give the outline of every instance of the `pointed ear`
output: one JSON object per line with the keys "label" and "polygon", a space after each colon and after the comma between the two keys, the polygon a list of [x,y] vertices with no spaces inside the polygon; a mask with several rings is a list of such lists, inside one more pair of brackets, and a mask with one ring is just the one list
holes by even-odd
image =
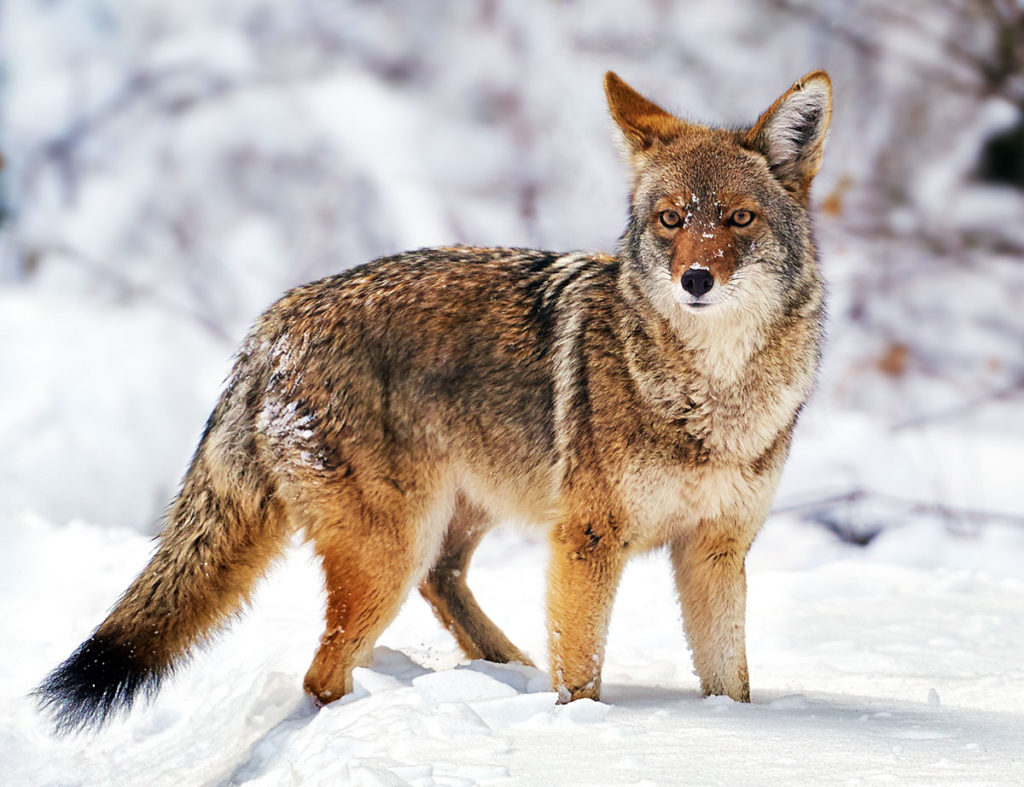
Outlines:
{"label": "pointed ear", "polygon": [[614,73],[609,70],[604,77],[604,86],[611,114],[622,134],[634,163],[657,142],[669,142],[686,132],[687,124],[672,115],[645,98],[630,87]]}
{"label": "pointed ear", "polygon": [[766,111],[746,134],[744,141],[747,146],[764,154],[773,173],[785,188],[806,202],[811,181],[820,168],[824,144],[831,118],[832,94],[830,77],[823,71],[814,71],[799,80]]}

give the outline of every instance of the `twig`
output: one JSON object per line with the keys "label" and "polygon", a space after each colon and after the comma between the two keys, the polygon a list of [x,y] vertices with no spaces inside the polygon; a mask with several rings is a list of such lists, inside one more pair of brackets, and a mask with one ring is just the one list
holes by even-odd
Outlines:
{"label": "twig", "polygon": [[987,511],[957,507],[935,502],[911,499],[861,488],[855,488],[845,492],[829,494],[822,497],[772,508],[771,515],[798,513],[817,512],[831,508],[841,504],[850,504],[866,501],[875,501],[899,507],[908,512],[918,514],[924,514],[952,520],[995,523],[1024,527],[1024,514],[1014,514],[1005,512]]}
{"label": "twig", "polygon": [[973,95],[985,95],[988,91],[982,81],[976,78],[963,78],[911,54],[883,46],[868,35],[842,25],[827,14],[810,5],[792,0],[775,0],[775,5],[782,10],[806,18],[853,49],[868,57],[878,59],[886,56],[900,60],[926,80],[934,84],[940,84],[952,90]]}
{"label": "twig", "polygon": [[163,295],[154,288],[145,286],[134,282],[110,268],[65,245],[53,245],[37,249],[39,254],[53,254],[71,259],[89,270],[100,278],[109,281],[130,297],[143,297],[167,311],[184,315],[195,322],[218,340],[224,342],[231,342],[232,338],[225,328],[209,316],[197,310],[191,309]]}
{"label": "twig", "polygon": [[897,423],[890,427],[891,432],[897,432],[929,423],[954,417],[978,407],[993,402],[1009,400],[1024,394],[1024,379],[1013,382],[1005,387],[982,394],[959,404],[945,409],[913,417]]}

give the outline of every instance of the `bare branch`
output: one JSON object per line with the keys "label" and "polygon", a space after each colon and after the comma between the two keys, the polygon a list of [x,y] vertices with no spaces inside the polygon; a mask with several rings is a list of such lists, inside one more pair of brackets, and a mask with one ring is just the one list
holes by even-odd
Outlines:
{"label": "bare branch", "polygon": [[1013,526],[1024,527],[1024,516],[1010,513],[957,507],[935,502],[904,498],[894,495],[877,492],[863,488],[855,488],[844,492],[827,494],[820,497],[775,507],[771,510],[771,515],[789,514],[815,514],[843,505],[848,505],[863,502],[875,502],[887,504],[908,513],[933,516],[949,520],[970,522],[976,524],[1005,524]]}
{"label": "bare branch", "polygon": [[[945,68],[911,53],[883,46],[866,33],[851,28],[838,22],[814,5],[796,0],[773,0],[774,5],[782,11],[800,15],[852,48],[871,58],[888,58],[901,63],[932,84],[975,96],[999,96],[1016,104],[1024,103],[1024,92],[1019,83],[1020,62],[1014,47],[1019,41],[1021,21],[1012,17],[1008,25],[995,20],[997,36],[1004,42],[997,50],[998,59],[995,63],[966,48],[958,40],[944,37],[937,42],[939,51],[943,54],[955,59],[966,75],[953,73],[948,66],[952,62],[947,58]],[[874,11],[917,33],[920,29],[919,21],[908,15],[895,11],[890,7],[877,6]]]}
{"label": "bare branch", "polygon": [[897,432],[934,422],[950,419],[969,412],[987,404],[1002,401],[1011,400],[1024,394],[1024,379],[1021,379],[1005,387],[982,394],[952,407],[910,418],[893,425],[890,431]]}
{"label": "bare branch", "polygon": [[183,315],[200,326],[220,342],[231,343],[234,339],[225,328],[210,316],[166,297],[157,289],[134,282],[111,267],[89,258],[78,250],[64,245],[52,245],[34,250],[39,255],[55,255],[58,259],[63,258],[72,260],[88,270],[100,280],[110,283],[126,297],[134,299],[141,297],[166,311]]}

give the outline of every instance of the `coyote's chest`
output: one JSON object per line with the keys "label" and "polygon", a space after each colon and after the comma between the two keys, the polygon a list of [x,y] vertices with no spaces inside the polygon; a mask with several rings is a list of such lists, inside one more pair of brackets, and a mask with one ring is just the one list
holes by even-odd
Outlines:
{"label": "coyote's chest", "polygon": [[770,507],[781,472],[796,417],[812,386],[814,367],[792,366],[787,374],[778,374],[776,363],[767,369],[756,361],[730,370],[729,375],[689,374],[673,399],[670,381],[660,378],[655,393],[653,383],[647,389],[654,427],[634,437],[632,448],[618,475],[621,497],[638,527],[638,539],[654,545],[707,521],[731,517],[740,521],[760,523]]}
{"label": "coyote's chest", "polygon": [[724,385],[710,379],[696,391],[689,393],[688,400],[694,403],[681,423],[680,440],[696,442],[708,457],[725,464],[755,464],[773,445],[782,431],[790,429],[799,410],[808,396],[812,382],[812,371],[787,381],[765,379],[758,369],[753,370]]}
{"label": "coyote's chest", "polygon": [[[624,464],[619,477],[621,498],[638,529],[636,539],[652,546],[708,521],[732,518],[745,522],[760,522],[766,514],[776,489],[789,439],[789,425],[796,411],[780,408],[776,413],[757,422],[729,413],[716,414],[714,410],[680,426],[676,449],[660,440],[643,441]],[[706,421],[695,429],[694,422]]]}

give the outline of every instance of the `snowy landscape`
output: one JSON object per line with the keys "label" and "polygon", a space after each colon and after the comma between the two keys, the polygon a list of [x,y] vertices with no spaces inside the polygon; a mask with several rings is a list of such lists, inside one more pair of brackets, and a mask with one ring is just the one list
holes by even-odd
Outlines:
{"label": "snowy landscape", "polygon": [[[511,2],[139,2],[2,0],[0,7],[0,462],[0,785],[415,784],[1024,784],[1024,7],[1017,1],[865,2]],[[667,556],[658,552],[631,563],[617,597],[607,649],[602,700],[556,705],[546,674],[544,595],[547,549],[542,531],[496,529],[475,555],[469,581],[483,608],[542,669],[466,661],[420,597],[411,597],[343,701],[315,710],[300,685],[322,629],[323,583],[309,547],[298,541],[260,586],[249,610],[167,682],[159,697],[96,734],[55,739],[28,693],[93,630],[141,567],[248,324],[286,288],[407,247],[457,243],[613,250],[624,221],[627,178],[612,140],[600,79],[608,68],[678,113],[720,124],[748,123],[799,75],[828,68],[837,97],[832,134],[813,196],[823,271],[830,288],[829,336],[819,388],[802,418],[776,504],[748,559],[747,637],[753,704],[702,697],[686,645]]]}

